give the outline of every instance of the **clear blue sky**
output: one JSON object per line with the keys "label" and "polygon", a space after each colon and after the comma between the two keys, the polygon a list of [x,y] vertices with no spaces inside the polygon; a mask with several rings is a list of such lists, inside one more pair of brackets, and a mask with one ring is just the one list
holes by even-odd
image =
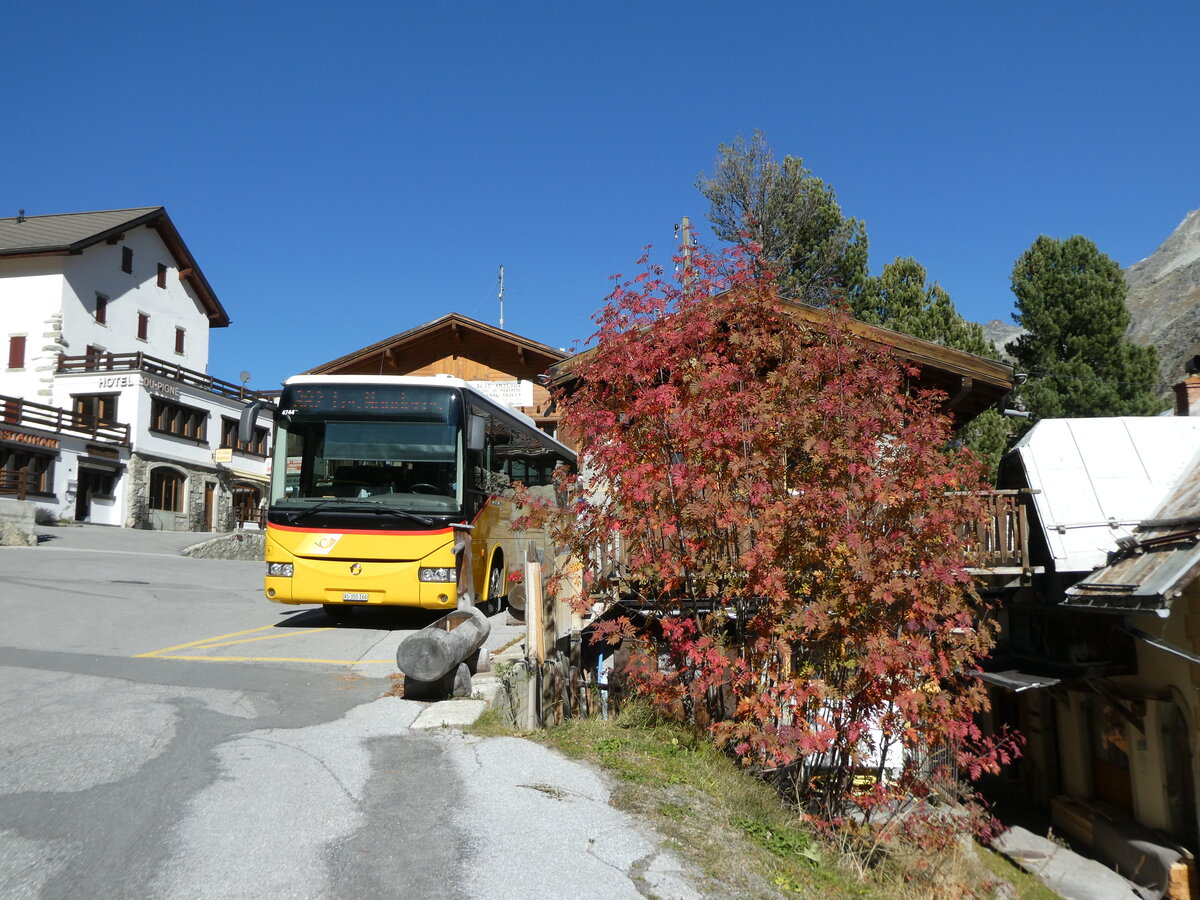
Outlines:
{"label": "clear blue sky", "polygon": [[506,266],[505,327],[563,348],[588,334],[613,272],[628,271],[646,243],[668,252],[681,215],[703,223],[707,205],[693,185],[722,143],[761,128],[779,155],[793,154],[834,187],[844,211],[867,222],[873,272],[898,255],[920,259],[968,319],[1010,321],[1012,261],[1039,235],[1085,234],[1124,266],[1150,254],[1200,201],[1200,2],[824,3],[261,3],[5,3],[0,18],[4,39],[0,214],[39,214],[160,204],[167,208],[234,321],[212,335],[210,372],[233,381],[246,368],[258,388],[451,311],[497,324],[497,267]]}

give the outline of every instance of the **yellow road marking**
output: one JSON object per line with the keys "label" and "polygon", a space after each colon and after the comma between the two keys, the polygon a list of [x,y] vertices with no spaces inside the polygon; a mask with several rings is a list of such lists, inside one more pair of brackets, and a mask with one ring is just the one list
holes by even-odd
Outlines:
{"label": "yellow road marking", "polygon": [[[211,649],[239,644],[310,634],[334,630],[330,627],[310,629],[277,631],[278,625],[268,625],[255,628],[198,640],[136,655],[134,658],[153,658],[195,661],[227,661],[246,662],[253,661],[276,662],[302,662],[337,665],[394,664],[394,660],[343,660],[296,657],[222,656],[177,654],[173,651]],[[277,633],[247,638],[241,636],[271,630]],[[241,638],[236,641],[229,638]]]}
{"label": "yellow road marking", "polygon": [[320,628],[297,631],[289,631],[252,638],[244,638],[233,641],[223,641],[219,638],[209,639],[213,642],[197,642],[191,646],[197,649],[208,649],[245,643],[283,638],[332,630],[331,627]]}
{"label": "yellow road marking", "polygon": [[190,642],[165,648],[158,650],[136,655],[134,658],[150,657],[176,650],[189,648],[212,641],[216,641],[224,639],[271,629],[275,627],[273,624],[256,628]]}
{"label": "yellow road marking", "polygon": [[[155,658],[194,661],[237,661],[241,662],[250,661],[295,662],[341,665],[388,664],[395,665],[395,660],[351,660],[317,659],[298,657],[246,657],[224,656],[197,656],[172,655],[168,656],[159,656]],[[143,654],[140,656],[149,656],[152,654]]]}

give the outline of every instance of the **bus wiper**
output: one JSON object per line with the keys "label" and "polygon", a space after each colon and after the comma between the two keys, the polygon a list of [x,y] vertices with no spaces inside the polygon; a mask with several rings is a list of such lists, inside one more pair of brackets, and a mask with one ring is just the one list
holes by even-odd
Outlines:
{"label": "bus wiper", "polygon": [[434,521],[432,518],[405,510],[386,505],[379,501],[361,501],[355,501],[359,504],[368,504],[372,506],[375,512],[382,514],[388,514],[406,518],[428,526],[433,525]]}
{"label": "bus wiper", "polygon": [[336,500],[327,500],[302,510],[296,511],[289,519],[289,524],[297,522],[311,514],[322,511],[351,509],[360,512],[364,506],[378,514],[388,514],[406,518],[424,525],[429,526],[434,524],[434,520],[429,517],[387,505],[380,501],[355,498],[340,498]]}

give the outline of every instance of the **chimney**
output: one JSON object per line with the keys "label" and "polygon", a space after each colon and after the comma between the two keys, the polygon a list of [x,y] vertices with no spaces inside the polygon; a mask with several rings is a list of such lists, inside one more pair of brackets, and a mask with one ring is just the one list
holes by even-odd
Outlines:
{"label": "chimney", "polygon": [[1187,416],[1191,414],[1192,407],[1200,402],[1200,375],[1190,375],[1174,386],[1175,400],[1175,415],[1180,416]]}

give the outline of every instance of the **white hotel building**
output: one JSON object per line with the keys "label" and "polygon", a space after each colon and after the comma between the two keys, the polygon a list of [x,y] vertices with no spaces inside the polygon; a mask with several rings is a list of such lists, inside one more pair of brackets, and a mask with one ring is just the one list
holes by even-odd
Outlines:
{"label": "white hotel building", "polygon": [[253,439],[245,445],[237,441],[237,420],[246,402],[260,396],[244,386],[207,375],[209,329],[229,326],[229,318],[162,206],[132,209],[0,219],[0,336],[6,351],[0,370],[0,495],[26,500],[65,519],[137,528],[206,531],[230,530],[242,519],[254,519],[269,476],[269,415],[261,416]]}

